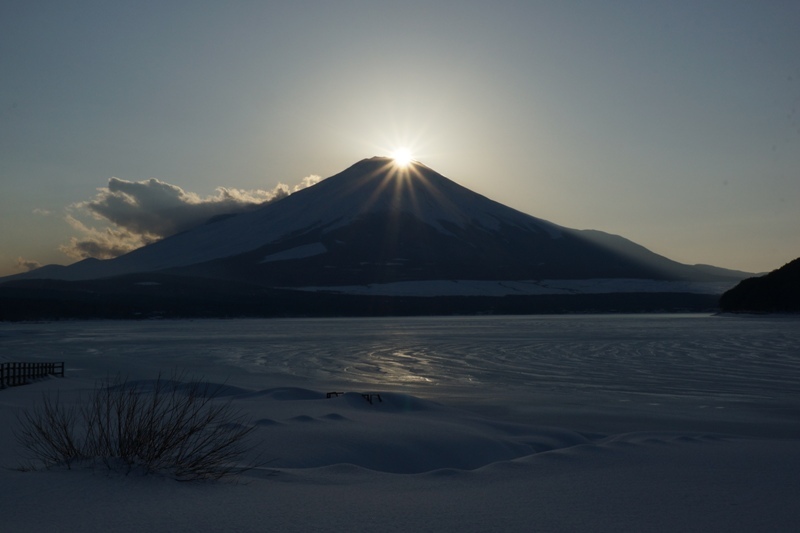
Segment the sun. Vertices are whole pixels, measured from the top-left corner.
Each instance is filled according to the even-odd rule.
[[[413,160],[413,156],[408,148],[401,147],[396,149],[392,152],[391,156],[397,166],[403,168],[409,166]]]

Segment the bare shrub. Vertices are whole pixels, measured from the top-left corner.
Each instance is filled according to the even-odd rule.
[[[74,430],[76,422],[79,418],[79,409],[75,406],[62,404],[58,394],[44,396],[42,404],[32,411],[24,412],[19,418],[21,428],[16,431],[17,440],[26,447],[31,456],[31,463],[26,469],[35,469],[37,462],[44,465],[64,464],[69,468],[74,461],[83,458],[79,443],[76,442]]]
[[[251,467],[236,464],[251,448],[246,438],[255,429],[229,402],[217,399],[221,386],[195,380],[183,384],[178,378],[167,380],[160,376],[148,385],[134,383],[118,377],[102,382],[81,405],[64,405],[58,395],[45,394],[42,403],[18,416],[17,441],[28,451],[28,469],[50,468],[59,464],[70,468],[77,462],[99,462],[111,469],[121,469],[127,473],[135,469],[147,473],[158,472],[168,474],[180,480],[218,479],[239,473]]]

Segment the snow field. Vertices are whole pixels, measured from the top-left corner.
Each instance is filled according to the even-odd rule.
[[[496,317],[481,319],[279,320],[0,324],[0,360],[66,360],[67,376],[0,391],[0,436],[3,531],[688,531],[792,531],[800,517],[798,508],[800,460],[796,386],[800,365],[800,330],[795,319],[745,318],[671,315],[630,317]],[[181,483],[162,476],[125,475],[95,468],[23,472],[13,469],[19,450],[10,431],[17,413],[38,401],[44,391],[59,391],[64,401],[73,401],[111,373],[145,381],[176,367],[225,386],[218,401],[230,401],[251,419],[254,448],[265,464],[244,474],[237,483]]]

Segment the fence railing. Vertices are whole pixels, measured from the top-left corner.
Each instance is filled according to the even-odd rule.
[[[43,362],[35,363],[13,362],[0,363],[0,388],[11,386],[26,384],[28,380],[41,378],[50,375],[64,377],[64,362]]]

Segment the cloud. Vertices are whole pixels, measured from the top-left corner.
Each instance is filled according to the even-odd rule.
[[[185,231],[202,224],[217,216],[242,213],[269,202],[277,200],[317,183],[321,178],[312,175],[305,178],[293,188],[281,183],[272,190],[245,190],[221,187],[216,189],[215,194],[204,198],[171,184],[152,178],[144,181],[134,182],[112,177],[106,187],[100,189],[93,199],[71,205],[65,220],[80,234],[59,248],[62,252],[75,259],[91,257],[106,259],[115,257],[174,234]],[[99,229],[82,222],[74,215],[84,213],[107,226]]]
[[[18,270],[26,271],[30,271],[38,268],[42,266],[38,261],[32,260],[27,260],[19,256],[16,261],[16,265]]]
[[[321,181],[321,177],[317,175],[310,175],[303,178],[300,184],[296,185],[291,191],[296,192],[305,188],[313,186]]]
[[[268,201],[281,198],[289,194],[288,187],[281,184],[272,191],[244,191],[236,189],[218,188],[215,195],[205,198],[154,178],[136,183],[111,177],[107,188],[100,189],[98,194],[91,200],[77,204],[74,207],[88,211],[98,220],[105,220],[133,233],[162,238],[194,227],[217,215],[243,212]]]
[[[124,229],[109,227],[102,229],[88,226],[69,214],[64,218],[81,236],[71,238],[69,243],[59,247],[60,251],[75,259],[84,259],[90,257],[101,259],[108,259],[113,258],[155,241],[156,237],[134,233]]]

